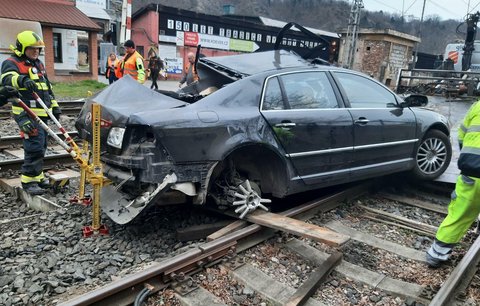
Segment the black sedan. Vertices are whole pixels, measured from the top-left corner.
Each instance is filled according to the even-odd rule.
[[[412,96],[404,100],[380,83],[367,76],[353,71],[320,64],[283,50],[276,50],[258,53],[200,59],[197,67],[201,80],[177,92],[154,92],[127,77],[111,85],[88,102],[77,120],[76,126],[83,138],[91,139],[90,105],[93,101],[102,105],[102,119],[112,123],[109,128],[102,129],[103,160],[105,175],[114,182],[102,190],[102,207],[111,219],[120,224],[128,223],[153,202],[166,204],[189,201],[193,204],[205,204],[208,197],[220,205],[231,205],[241,217],[255,208],[266,209],[271,199],[319,188],[408,170],[417,178],[431,180],[442,174],[450,163],[451,151],[448,122],[442,115],[420,107],[426,104],[426,96]]]

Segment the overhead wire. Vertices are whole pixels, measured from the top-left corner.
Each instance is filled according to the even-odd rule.
[[[446,8],[439,4],[434,2],[435,1],[429,0],[428,1],[428,2],[434,5],[438,8],[444,11],[445,12],[450,13],[448,14],[453,15],[459,17],[463,17],[457,14],[459,13],[455,13]]]

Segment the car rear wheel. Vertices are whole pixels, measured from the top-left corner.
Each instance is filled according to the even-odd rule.
[[[439,130],[429,130],[416,148],[415,155],[415,165],[413,171],[414,176],[419,179],[426,180],[432,180],[440,176],[446,169],[450,163],[452,153],[450,140],[448,136]]]

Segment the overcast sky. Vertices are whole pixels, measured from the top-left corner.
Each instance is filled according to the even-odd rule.
[[[443,20],[451,19],[458,20],[463,20],[467,12],[474,13],[480,10],[480,0],[426,0],[425,7],[424,18],[430,15],[438,15]],[[374,11],[386,11],[392,13],[402,14],[402,10],[405,15],[413,15],[419,19],[421,16],[424,0],[363,0],[365,10]],[[352,4],[352,0],[347,1]]]

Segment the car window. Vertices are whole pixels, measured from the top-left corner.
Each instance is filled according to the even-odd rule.
[[[315,109],[338,108],[338,103],[335,94],[325,72],[309,72],[307,73],[296,73],[284,75],[281,76],[289,106],[292,109]]]
[[[266,87],[264,99],[263,104],[263,110],[281,110],[285,108],[278,79],[275,77],[270,79],[269,79]]]
[[[343,89],[346,94],[352,108],[386,108],[390,103],[396,104],[396,100],[393,94],[388,90],[377,83],[365,77],[348,73],[334,72],[339,81]]]

